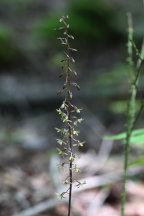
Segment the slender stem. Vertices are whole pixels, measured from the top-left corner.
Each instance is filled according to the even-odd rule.
[[[121,208],[121,216],[124,216],[125,214],[125,210],[126,192],[127,172],[128,168],[128,159],[130,147],[130,142],[131,134],[133,127],[135,116],[135,107],[136,89],[136,82],[134,86],[133,81],[133,63],[132,46],[131,42],[133,39],[133,34],[132,19],[131,14],[128,13],[128,62],[130,70],[131,80],[132,80],[131,89],[131,94],[130,101],[128,105],[127,114],[127,122],[126,139],[125,149],[124,160],[124,170],[122,187],[122,191]],[[137,80],[138,79],[135,79],[135,83]]]
[[[125,153],[124,168],[123,180],[122,189],[122,199],[121,203],[122,201],[121,206],[121,215],[124,216],[125,214],[125,209],[126,193],[126,187],[127,175],[128,161],[129,147],[130,139],[130,135],[131,134],[127,135],[126,140],[125,149]]]
[[[68,212],[68,216],[70,216],[71,210],[71,205],[72,191],[72,180],[73,180],[72,176],[73,178],[72,173],[73,175],[72,171],[72,167],[73,163],[72,162],[72,158],[69,162],[69,176],[70,180],[69,195],[69,201]],[[71,155],[72,157],[72,145],[71,132],[71,128],[69,125],[69,144]],[[71,119],[70,114],[70,112],[68,112],[68,117],[69,115],[68,119],[70,120]],[[68,108],[69,110],[69,107]]]
[[[139,78],[141,71],[141,67],[143,62],[144,56],[144,42],[143,40],[141,52],[136,66],[136,73],[134,73],[133,66],[134,65],[133,60],[132,50],[133,34],[132,18],[130,13],[128,13],[128,62],[130,71],[131,81],[131,92],[130,101],[128,105],[127,116],[127,121],[126,140],[125,149],[124,168],[123,183],[122,187],[122,191],[121,210],[121,216],[123,216],[125,215],[125,211],[126,193],[126,187],[127,177],[128,163],[128,159],[130,147],[130,141],[132,132],[139,117],[143,109],[144,105],[143,99],[141,102],[141,106],[137,114],[136,114],[135,110],[136,96],[138,91],[139,93],[138,84]]]
[[[69,160],[69,175],[70,181],[69,196],[69,201],[68,212],[68,216],[70,216],[71,210],[71,205],[72,189],[72,178],[73,180],[72,176],[73,172],[72,174],[72,167],[73,163],[72,162],[72,158]],[[70,94],[69,89],[68,91],[68,99],[67,97],[68,101],[67,100],[68,104],[68,120],[71,121],[71,114],[70,99]],[[71,131],[71,127],[69,126],[68,125],[69,135],[69,145],[71,157],[72,157],[72,141],[71,135],[72,135]],[[68,89],[70,88],[70,74],[68,71]]]
[[[73,177],[72,168],[73,164],[72,159],[73,152],[72,149],[72,133],[70,124],[71,120],[71,101],[70,88],[71,84],[70,80],[71,82],[70,72],[69,67],[70,69],[70,61],[68,57],[67,64],[67,97],[68,113],[68,117],[69,123],[68,123],[69,139],[69,143],[70,153],[71,159],[69,161],[69,177],[70,181],[69,190],[69,197],[68,212],[68,216],[70,216],[71,212],[71,207],[72,191],[72,185]],[[67,53],[69,57],[69,49],[68,36],[66,37],[67,39]],[[67,33],[67,28],[66,31]]]

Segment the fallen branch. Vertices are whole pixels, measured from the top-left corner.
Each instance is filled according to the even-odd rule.
[[[112,184],[117,182],[121,180],[123,175],[123,170],[118,170],[120,171],[113,171],[109,173],[103,174],[99,176],[94,176],[86,178],[80,180],[80,182],[86,182],[86,183],[83,187],[79,188],[75,187],[73,189],[73,193],[81,192],[82,191],[91,189],[102,186],[109,184]],[[143,166],[138,166],[140,167],[131,167],[128,172],[128,177],[130,177],[134,175],[136,175],[143,172],[141,171],[144,171],[144,170]],[[74,186],[76,185],[74,182]]]
[[[62,203],[67,202],[67,200],[51,199],[50,200],[43,202],[41,202],[41,203],[31,207],[25,210],[20,213],[15,214],[12,216],[35,216],[41,213],[53,208],[58,205]]]
[[[92,189],[98,187],[103,186],[107,184],[112,184],[117,182],[121,180],[122,178],[123,171],[121,170],[122,171],[117,171],[105,174],[99,176],[95,176],[87,178],[80,180],[81,182],[86,181],[86,183],[83,187],[79,188],[74,187],[73,189],[73,193],[77,193],[85,190]],[[68,202],[67,199],[60,200],[58,199],[51,199],[47,201],[46,201],[29,208],[30,209],[25,210],[20,213],[18,213],[11,216],[35,216],[41,213],[49,210],[62,203],[66,203]],[[141,173],[144,169],[143,167],[132,167],[134,168],[130,168],[128,174],[129,177]]]

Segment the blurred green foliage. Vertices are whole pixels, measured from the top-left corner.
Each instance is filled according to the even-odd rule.
[[[130,145],[131,143],[133,147],[136,147],[140,149],[141,154],[141,158],[135,160],[129,163],[128,166],[130,166],[143,165],[144,163],[143,149],[144,139],[144,128],[139,128],[141,129],[136,129],[132,131],[131,137],[130,140]],[[126,132],[121,133],[116,135],[110,136],[105,136],[104,139],[117,140],[122,140],[122,143],[125,144],[126,144]]]
[[[5,3],[5,4],[9,3],[13,3],[26,2],[31,1],[29,0],[1,0],[0,3]]]
[[[122,101],[120,100],[112,102],[111,102],[109,106],[109,109],[113,112],[117,114],[126,113],[127,107],[127,101],[125,100]]]
[[[65,55],[61,52],[59,52],[57,53],[50,58],[50,63],[54,66],[58,67],[62,67],[62,63],[61,60],[65,58]]]
[[[109,109],[113,112],[117,114],[122,114],[126,113],[127,109],[127,100],[120,100],[112,102],[111,102],[109,106]],[[138,111],[140,107],[141,103],[140,99],[139,101],[138,99],[136,102],[136,111]]]
[[[144,158],[142,158],[137,160],[136,160],[129,163],[129,166],[144,165]]]
[[[13,39],[11,31],[2,25],[0,23],[0,62],[5,64],[8,63],[15,61],[16,61],[17,53],[16,49],[14,45]]]
[[[102,96],[107,97],[117,96],[121,95],[125,95],[128,91],[128,86],[129,88],[128,81],[128,69],[126,64],[119,63],[115,63],[112,68],[103,69],[96,73],[91,77],[91,85],[93,89],[97,89],[97,93]]]
[[[93,44],[103,43],[109,40],[111,36],[112,35],[116,32],[112,24],[113,19],[115,19],[116,15],[113,9],[105,2],[98,0],[97,1],[91,0],[83,0],[75,1],[76,0],[72,1],[68,8],[67,13],[69,16],[69,22],[71,30],[71,33],[75,36],[76,34],[76,41],[78,44],[82,44],[83,46]],[[61,16],[66,14],[53,15],[46,17],[42,20],[40,22],[37,26],[37,33],[44,38],[51,39],[55,39],[60,33],[57,31],[53,31],[54,28],[58,29],[59,25],[58,21]]]
[[[136,129],[132,131],[132,134],[130,139],[130,143],[136,146],[139,145],[137,146],[143,147],[141,146],[144,142],[144,128],[139,128],[141,129]],[[105,136],[104,139],[113,140],[122,140],[125,145],[126,133],[127,132],[124,132],[116,135],[110,136]]]
[[[96,84],[108,86],[112,84],[118,84],[125,81],[126,80],[127,82],[128,78],[128,68],[126,64],[121,63],[117,63],[113,65],[112,69],[106,70],[105,72],[98,74],[95,81],[96,81]]]

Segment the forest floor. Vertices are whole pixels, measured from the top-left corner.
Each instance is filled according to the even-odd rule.
[[[63,187],[59,178],[63,178],[63,172],[59,172],[57,165],[59,159],[53,151],[39,152],[32,152],[18,148],[9,146],[2,149],[1,148],[0,155],[0,215],[3,216],[62,216],[67,215],[67,198],[61,200],[56,197],[56,192],[63,190]],[[81,188],[73,190],[72,211],[72,216],[120,216],[121,183],[122,175],[122,159],[119,157],[111,157],[105,162],[98,161],[96,155],[90,151],[86,153],[81,153],[81,157],[77,161],[78,165],[84,170],[75,178],[86,180],[86,184]],[[129,173],[129,179],[127,183],[127,191],[126,212],[125,216],[144,216],[144,207],[143,203],[144,199],[144,182],[140,181],[140,176],[144,175],[144,170],[141,166],[134,169],[131,169]]]

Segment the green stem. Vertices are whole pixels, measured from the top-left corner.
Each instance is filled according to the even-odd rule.
[[[126,193],[126,188],[127,176],[128,164],[130,145],[130,141],[132,132],[135,126],[136,122],[140,115],[142,111],[144,106],[144,102],[142,100],[141,105],[141,106],[137,114],[136,114],[135,110],[136,98],[137,92],[139,91],[138,86],[139,77],[141,72],[141,67],[143,62],[144,56],[144,40],[143,40],[141,52],[136,66],[136,71],[135,75],[134,72],[133,65],[134,65],[133,60],[133,54],[132,50],[133,44],[133,33],[132,18],[130,13],[128,13],[128,62],[130,71],[131,81],[131,92],[130,101],[128,105],[127,114],[127,119],[126,138],[125,150],[124,161],[124,170],[123,179],[122,190],[121,209],[121,216],[123,216],[125,215],[125,211]]]
[[[124,169],[123,181],[122,188],[122,199],[121,203],[122,201],[121,206],[121,215],[124,216],[125,214],[125,210],[126,194],[126,186],[127,176],[128,160],[129,149],[130,145],[129,146],[130,142],[130,133],[129,136],[127,134],[126,141],[125,150],[125,154]]]
[[[136,83],[133,83],[133,80],[138,80],[133,78],[134,74],[133,67],[133,58],[132,45],[131,41],[133,40],[133,31],[132,22],[132,18],[130,13],[128,13],[128,51],[128,62],[130,71],[131,81],[131,94],[130,101],[128,105],[127,114],[127,121],[126,136],[126,140],[124,158],[124,170],[122,187],[122,191],[121,208],[121,216],[123,216],[125,215],[125,211],[126,193],[126,187],[127,177],[128,163],[128,159],[130,147],[130,140],[133,126],[135,117],[135,108],[136,90]]]

